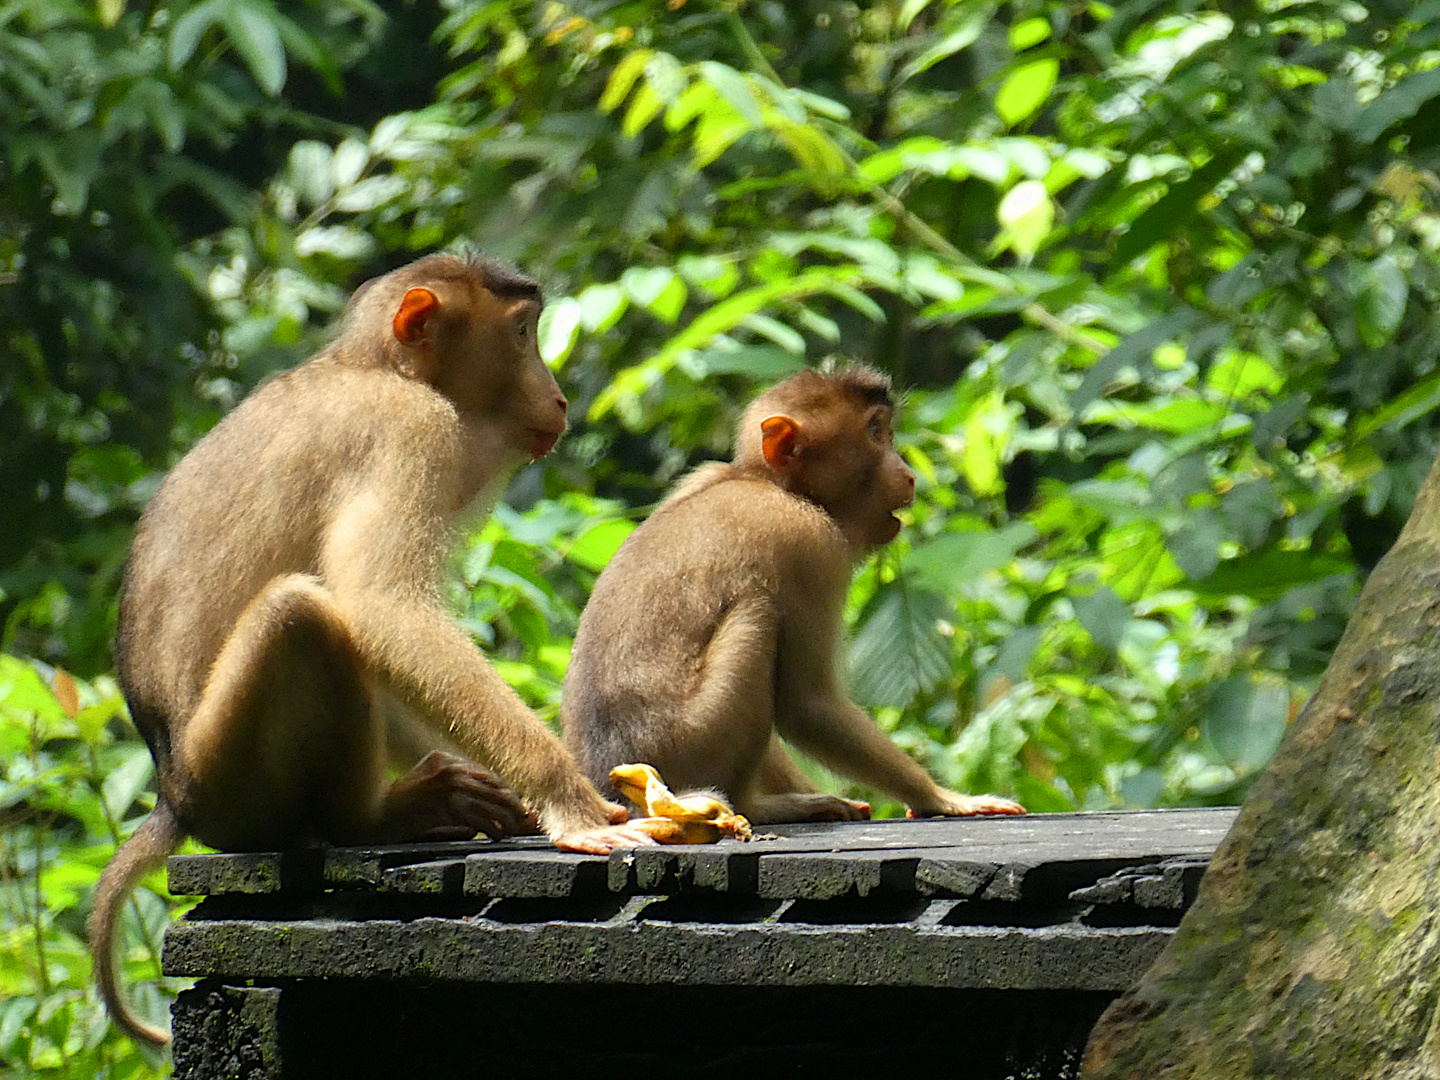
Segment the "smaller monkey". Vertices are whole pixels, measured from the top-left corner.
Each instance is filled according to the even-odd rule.
[[[138,525],[122,587],[116,641],[117,673],[136,726],[155,757],[158,798],[153,812],[121,847],[98,881],[90,927],[97,982],[116,1025],[135,1038],[162,1045],[166,1032],[143,1023],[120,997],[114,962],[114,937],[122,902],[186,835],[225,851],[263,850],[315,843],[399,842],[533,831],[538,822],[558,846],[589,853],[653,841],[627,824],[624,807],[603,800],[570,755],[501,678],[443,604],[437,584],[457,527],[517,466],[547,454],[566,428],[566,403],[536,344],[538,284],[512,266],[482,257],[430,256],[362,285],[349,302],[338,338],[302,366],[268,379],[182,458],[153,496]],[[387,748],[415,757],[432,750],[399,779],[385,784]]]
[[[627,540],[601,574],[580,623],[563,692],[561,715],[567,744],[596,786],[609,793],[609,770],[626,762],[648,762],[674,790],[718,788],[748,820],[758,823],[869,818],[869,804],[818,792],[785,750],[788,742],[839,773],[899,797],[914,816],[1024,813],[1016,802],[992,796],[968,796],[941,788],[844,695],[836,669],[845,598],[855,562],[895,537],[901,527],[894,511],[913,503],[915,478],[893,446],[893,409],[888,378],[858,364],[828,375],[804,370],[761,395],[742,415],[732,464],[712,463],[693,471]]]

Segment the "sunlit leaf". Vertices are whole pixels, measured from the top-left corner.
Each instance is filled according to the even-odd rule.
[[[1012,127],[1034,114],[1047,100],[1057,81],[1059,72],[1059,61],[1052,59],[1043,59],[1021,65],[1010,73],[997,91],[994,104],[996,111],[1007,125]]]
[[[1049,234],[1055,218],[1055,207],[1044,184],[1035,180],[1026,180],[1016,185],[1002,198],[997,209],[997,216],[1003,228],[997,243],[1027,257],[1034,254]]]
[[[762,127],[764,123],[760,105],[743,75],[729,66],[713,61],[702,61],[699,65],[700,73],[746,122],[752,128]]]
[[[577,298],[580,308],[581,323],[590,333],[602,333],[615,325],[629,306],[629,296],[624,286],[618,283],[591,285],[581,292]]]
[[[600,523],[583,533],[566,552],[566,557],[577,564],[597,573],[605,567],[624,541],[636,527],[634,522],[626,520],[613,520]]]
[[[1017,52],[1027,49],[1049,38],[1051,34],[1051,28],[1048,18],[1034,17],[1015,23],[1009,30],[1009,45]]]
[[[1117,240],[1111,266],[1112,270],[1119,270],[1156,243],[1174,236],[1196,215],[1201,200],[1212,192],[1217,185],[1233,172],[1251,148],[1230,142],[1212,149],[1212,157],[1184,180],[1172,185],[1167,193],[1133,220]]]
[[[627,53],[613,69],[598,103],[599,110],[606,113],[612,112],[628,97],[636,81],[644,70],[653,54],[652,50],[640,48]]]
[[[659,115],[665,103],[648,83],[642,85],[633,97],[622,121],[622,131],[628,137],[635,137]]]
[[[303,257],[318,254],[325,254],[336,258],[353,260],[363,258],[374,250],[375,244],[372,237],[358,229],[348,226],[320,226],[306,231],[297,237],[295,243],[296,254]]]
[[[580,301],[567,297],[547,305],[541,313],[538,331],[538,343],[541,356],[551,367],[558,367],[568,358],[578,338],[578,333],[582,318],[582,307]]]

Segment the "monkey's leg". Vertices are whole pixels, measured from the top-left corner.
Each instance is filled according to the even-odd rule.
[[[448,826],[468,825],[472,834],[493,818],[486,776],[461,769],[432,769],[391,806],[383,787],[384,721],[369,691],[363,667],[344,622],[325,588],[312,576],[292,575],[275,579],[246,607],[216,659],[200,703],[176,739],[176,759],[187,778],[184,814],[195,835],[212,846],[240,850],[324,840],[343,842],[412,838],[423,834],[448,813]]]
[[[778,736],[773,735],[749,793],[741,801],[744,815],[756,824],[804,821],[837,820],[866,820],[871,816],[869,803],[819,792],[790,756]]]
[[[633,748],[658,769],[673,790],[684,791],[699,788],[719,788],[731,799],[750,788],[772,735],[777,622],[772,605],[762,600],[741,600],[723,617],[702,658],[699,684],[675,714],[648,717],[646,740]]]

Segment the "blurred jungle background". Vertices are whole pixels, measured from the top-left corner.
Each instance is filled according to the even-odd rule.
[[[541,716],[553,719],[576,619],[598,570],[669,485],[693,464],[725,454],[738,409],[760,386],[833,356],[887,369],[907,394],[897,439],[920,481],[902,536],[858,572],[848,611],[851,692],[903,746],[954,788],[1015,795],[1036,811],[1236,802],[1324,668],[1363,577],[1393,540],[1438,449],[1440,5],[1326,0],[1238,3],[1054,0],[690,0],[571,3],[512,0],[0,0],[0,1012],[0,1061],[13,1077],[144,1077],[163,1067],[111,1032],[91,987],[82,925],[98,870],[151,805],[150,766],[110,676],[115,594],[134,520],[167,468],[257,381],[317,348],[355,284],[420,254],[461,243],[519,262],[547,286],[543,350],[572,402],[573,430],[552,456],[518,474],[498,512],[464,540],[453,599],[467,626]],[[162,1016],[171,991],[157,978],[156,943],[173,910],[157,874],[127,926],[126,973],[142,1010]]]

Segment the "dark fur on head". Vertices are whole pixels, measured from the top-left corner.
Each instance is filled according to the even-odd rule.
[[[837,389],[862,410],[877,405],[893,407],[890,376],[863,364],[849,363],[831,370],[806,370],[793,375],[761,395],[747,412],[747,418],[757,405],[762,410],[772,402],[783,402],[785,407],[802,412],[822,406],[832,400]]]
[[[500,298],[528,298],[543,303],[542,291],[537,281],[511,264],[472,250],[462,254],[440,253],[426,257],[392,272],[394,284],[403,290],[413,282],[479,279],[484,288]],[[390,275],[380,275],[364,282],[355,290],[346,306],[345,312],[347,316],[356,310],[362,298],[378,283]]]

